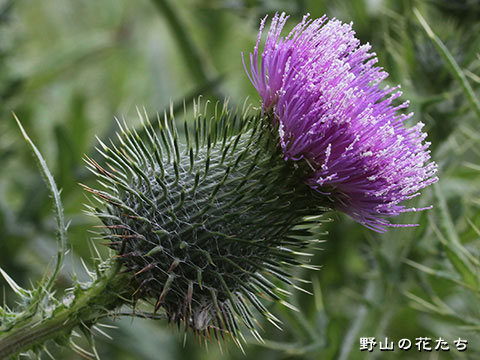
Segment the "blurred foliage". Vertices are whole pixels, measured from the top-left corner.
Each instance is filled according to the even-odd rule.
[[[41,0],[0,0],[0,266],[22,286],[37,281],[56,253],[53,205],[32,157],[10,113],[14,110],[46,159],[62,192],[70,246],[69,261],[63,268],[59,288],[70,286],[73,268],[90,257],[89,232],[95,221],[82,214],[85,197],[77,183],[93,183],[82,161],[83,154],[96,158],[95,135],[107,139],[115,129],[113,116],[125,117],[135,127],[136,106],[145,107],[149,113],[162,112],[172,100],[176,111],[183,111],[183,98],[188,111],[192,98],[202,94],[213,102],[228,96],[232,107],[241,105],[247,95],[255,106],[260,102],[244,73],[240,53],[252,51],[261,17],[279,10],[292,14],[291,26],[309,11],[314,18],[325,14],[353,24],[362,43],[371,42],[381,64],[390,74],[388,85],[401,83],[415,120],[425,122],[434,159],[439,165],[440,182],[410,205],[419,207],[434,204],[434,210],[406,215],[398,221],[419,223],[419,227],[391,229],[387,234],[377,235],[335,212],[321,237],[328,240],[312,261],[323,266],[322,270],[301,275],[312,279],[312,296],[294,291],[292,302],[302,310],[297,313],[276,304],[274,310],[285,324],[283,333],[263,322],[265,345],[247,338],[246,357],[232,344],[222,351],[213,343],[201,347],[195,338],[184,339],[163,322],[123,319],[112,323],[119,328],[108,331],[114,340],[98,336],[100,356],[105,359],[300,359],[427,358],[416,350],[368,353],[359,351],[359,338],[374,336],[379,340],[424,337],[452,339],[468,338],[468,350],[462,354],[453,349],[440,355],[442,359],[476,358],[480,357],[480,298],[479,294],[480,244],[480,123],[462,87],[413,13],[416,7],[461,68],[478,99],[480,94],[480,0],[302,0],[298,1],[248,0],[146,0],[134,2],[125,0],[81,1]],[[51,347],[58,359],[73,359],[72,353]],[[6,303],[12,301],[6,291]]]

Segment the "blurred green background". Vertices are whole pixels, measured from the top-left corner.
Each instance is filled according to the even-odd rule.
[[[88,231],[96,222],[82,213],[85,195],[78,183],[93,183],[81,157],[86,154],[95,158],[96,135],[104,140],[115,133],[114,116],[126,118],[129,124],[137,125],[136,106],[145,107],[148,113],[162,112],[172,101],[179,118],[183,119],[183,98],[189,111],[193,99],[201,94],[214,102],[229,97],[231,107],[241,106],[247,96],[256,107],[260,101],[244,72],[240,54],[254,49],[260,17],[282,10],[292,15],[291,27],[308,11],[314,18],[326,14],[353,23],[361,43],[370,42],[382,65],[390,74],[388,85],[402,84],[405,99],[411,99],[412,122],[423,121],[434,159],[439,165],[439,182],[410,206],[435,206],[431,211],[409,214],[395,221],[420,223],[419,228],[398,228],[380,236],[339,214],[329,214],[334,221],[323,226],[328,235],[318,234],[327,241],[312,261],[323,266],[321,272],[306,271],[301,276],[312,280],[312,296],[295,291],[291,301],[302,310],[297,313],[278,305],[271,306],[284,324],[282,333],[260,320],[266,342],[262,345],[247,337],[246,356],[231,343],[222,352],[214,341],[207,347],[191,336],[184,345],[183,336],[167,323],[125,318],[112,322],[118,329],[107,330],[114,340],[98,335],[98,350],[102,359],[344,359],[476,359],[480,358],[480,298],[479,294],[480,244],[480,121],[466,93],[414,15],[413,9],[417,7],[462,69],[464,77],[480,97],[480,1],[476,0],[302,0],[298,1],[248,0],[102,0],[41,0],[0,0],[0,266],[20,284],[27,287],[38,279],[55,254],[55,223],[50,199],[34,160],[10,113],[14,110],[46,159],[62,192],[67,219],[71,222],[68,233],[71,250],[57,288],[69,287],[73,269],[91,257]],[[450,352],[418,352],[414,346],[410,351],[379,352],[378,345],[372,353],[359,351],[359,337],[376,337],[378,342],[386,337],[396,342],[402,338],[431,337],[433,342],[441,336],[450,343]],[[58,359],[78,359],[72,351],[48,346]],[[468,339],[468,351],[460,353],[454,348],[453,339]],[[6,303],[15,306],[4,281]],[[78,269],[78,277],[87,277]]]

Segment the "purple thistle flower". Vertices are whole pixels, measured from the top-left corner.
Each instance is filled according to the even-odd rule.
[[[426,134],[422,132],[423,123],[407,128],[403,123],[414,114],[403,114],[398,111],[409,106],[407,101],[395,107],[392,102],[403,94],[397,88],[380,87],[381,82],[389,75],[381,67],[377,67],[375,53],[369,53],[370,44],[360,45],[350,24],[344,24],[337,19],[328,20],[326,16],[313,20],[306,16],[285,38],[280,35],[288,17],[283,13],[275,15],[271,22],[264,49],[259,58],[259,46],[266,17],[262,20],[256,46],[250,56],[250,73],[244,63],[249,78],[261,96],[263,111],[272,114],[279,127],[280,142],[286,160],[307,162],[313,171],[307,181],[311,187],[331,197],[335,208],[345,212],[361,224],[378,232],[384,232],[386,226],[413,226],[392,224],[385,218],[396,216],[402,212],[428,209],[406,208],[401,202],[419,195],[419,190],[437,181],[435,175],[438,166],[430,160],[429,143],[424,141]]]

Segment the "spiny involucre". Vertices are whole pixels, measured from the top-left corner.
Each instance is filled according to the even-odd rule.
[[[283,13],[273,17],[262,53],[259,48],[266,18],[262,20],[256,46],[250,56],[250,71],[245,67],[251,81],[261,96],[263,112],[273,115],[273,122],[277,124],[285,161],[306,161],[311,169],[307,182],[312,188],[330,198],[336,208],[347,213],[358,222],[376,231],[383,232],[387,226],[411,226],[393,224],[387,219],[403,212],[423,209],[407,208],[401,203],[418,195],[420,190],[437,181],[435,174],[438,166],[430,160],[429,143],[424,141],[426,134],[421,131],[423,124],[419,123],[408,129],[404,124],[413,114],[403,114],[399,110],[408,107],[408,101],[394,107],[393,101],[402,95],[398,88],[381,87],[381,82],[389,75],[376,65],[375,53],[369,53],[370,44],[360,45],[350,24],[344,24],[338,20],[328,20],[326,16],[312,21],[307,15],[286,37],[280,35],[288,17]]]
[[[181,136],[172,115],[159,118],[155,127],[143,114],[144,125],[139,133],[121,124],[118,136],[120,143],[102,144],[100,150],[107,164],[101,165],[92,159],[87,159],[90,168],[97,176],[102,188],[98,190],[86,187],[102,204],[98,207],[89,207],[91,213],[100,218],[106,227],[101,236],[109,240],[108,246],[114,249],[136,288],[132,295],[135,300],[145,300],[152,303],[154,312],[162,310],[170,321],[203,336],[213,333],[217,339],[229,334],[239,345],[240,325],[247,327],[256,338],[262,340],[256,329],[256,314],[261,314],[277,326],[279,321],[263,304],[260,299],[266,297],[289,305],[278,281],[297,287],[290,268],[296,266],[317,268],[307,262],[305,248],[319,241],[309,231],[321,221],[317,218],[326,210],[322,206],[323,196],[306,185],[304,179],[305,169],[283,161],[278,137],[261,115],[231,114],[226,105],[211,118],[196,112],[193,129],[185,122]]]

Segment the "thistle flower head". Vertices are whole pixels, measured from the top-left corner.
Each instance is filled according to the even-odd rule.
[[[349,214],[353,219],[374,230],[384,232],[386,226],[400,226],[391,224],[387,218],[406,211],[414,211],[418,209],[404,207],[402,202],[418,195],[420,190],[436,181],[436,164],[430,161],[429,143],[424,141],[426,134],[422,132],[423,123],[407,128],[404,123],[413,115],[399,112],[408,106],[408,101],[396,106],[392,103],[402,95],[398,88],[381,87],[381,82],[389,75],[379,67],[375,66],[377,59],[368,44],[361,45],[350,25],[324,17],[314,20],[309,19],[307,15],[286,37],[280,35],[289,16],[276,14],[272,19],[263,52],[259,50],[262,32],[266,19],[262,20],[256,46],[250,56],[250,71],[246,70],[251,81],[261,96],[263,111],[273,115],[273,122],[278,123],[280,141],[285,161],[306,161],[312,169],[307,180],[308,185],[329,197],[336,208]]]

